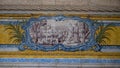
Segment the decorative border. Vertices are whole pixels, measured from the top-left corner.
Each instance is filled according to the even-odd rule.
[[[56,57],[56,59],[48,58],[28,58],[30,59],[22,58],[0,58],[0,62],[12,62],[12,63],[16,62],[14,63],[19,62],[26,62],[39,63],[65,63],[74,64],[87,63],[120,63],[120,59],[88,59],[90,58],[86,59],[81,59],[83,58],[79,59],[73,58],[69,59],[61,58],[57,59]]]
[[[41,63],[73,63],[71,64],[77,63],[75,64],[79,63],[77,64],[82,63],[120,63],[120,59],[119,58],[115,59],[114,58],[112,59],[113,58],[108,59],[107,57],[111,55],[105,56],[107,58],[101,59],[100,58],[101,56],[95,59],[92,59],[88,57],[88,59],[86,58],[83,59],[81,58],[82,59],[74,58],[69,59],[65,58],[60,57],[62,58],[57,57],[59,58],[48,58],[50,57],[46,58],[21,58],[24,56],[29,56],[26,54],[21,57],[15,58],[14,58],[15,56],[11,58],[10,57],[9,59],[7,54],[5,55],[7,58],[0,58],[0,62],[6,63],[7,62],[14,62],[12,63],[21,62],[31,62],[38,63],[36,62]],[[31,43],[29,42],[26,43],[27,40],[30,39],[28,35],[27,37],[27,34],[30,32],[27,32],[29,30],[25,30],[30,26],[30,22],[33,21],[37,21],[38,19],[38,22],[41,18],[45,18],[46,17],[41,17],[37,19],[35,18],[31,18],[26,24],[26,25],[22,26],[22,27],[26,32],[26,37],[23,42],[17,45],[17,46],[12,44],[10,45],[6,44],[4,45],[0,45],[0,48],[5,48],[3,47],[8,48],[6,47],[10,48],[9,47],[13,48],[11,47],[19,48],[21,50],[25,50],[24,45],[29,44]],[[89,23],[94,30],[96,30],[96,28],[100,25],[94,26],[93,27],[92,22],[92,21],[88,19],[84,19],[77,17],[71,17],[71,18],[79,20],[79,19],[86,22],[91,22],[91,23]],[[107,48],[111,49],[115,48],[120,49],[120,46],[98,46],[98,49],[95,51],[98,51],[100,49],[107,49]],[[0,24],[4,24],[5,25],[9,23],[13,24],[16,25],[14,24],[19,24],[19,21],[10,21],[12,22],[8,21],[0,21]],[[34,46],[32,44],[30,47],[32,50],[36,50],[36,47],[32,47]],[[74,49],[68,49],[64,48],[67,49],[64,51],[74,51]],[[85,49],[84,49],[84,46],[83,48],[85,51],[88,48],[92,46],[88,46],[86,49],[86,46],[85,45]],[[119,26],[120,24],[118,23],[113,23],[117,25],[114,26]],[[40,49],[44,51],[49,51],[50,49],[48,50]],[[104,23],[100,22],[103,24],[107,24],[109,23]],[[37,51],[36,54],[33,55],[39,54],[38,53]],[[65,16],[61,16],[63,17],[67,18]],[[13,55],[14,55],[14,53],[10,54]],[[119,51],[117,54],[119,55]],[[17,51],[16,54],[18,54]],[[2,55],[0,55],[0,56],[4,56]],[[6,53],[5,51],[4,54]],[[104,56],[103,54],[102,57]],[[57,17],[59,17],[58,15]],[[26,46],[28,47],[30,46]],[[74,54],[73,52],[72,54]]]
[[[77,17],[67,17],[60,15],[57,16],[44,16],[43,18],[43,16],[37,19],[36,18],[32,18],[26,23],[27,24],[23,26],[23,30],[24,29],[26,34],[25,35],[26,39],[25,37],[25,43],[21,43],[24,45],[20,45],[19,49],[21,50],[25,50],[24,46],[25,47],[26,46],[31,49],[34,50],[51,51],[59,50],[61,47],[61,50],[66,51],[75,51],[79,50],[82,51],[87,50],[93,46],[95,46],[97,47],[93,50],[98,51],[100,50],[99,46],[96,42],[94,36],[95,31],[95,27],[93,23],[94,22],[88,19],[85,19]],[[69,18],[73,20],[76,20],[80,22],[86,23],[89,27],[90,32],[90,36],[88,40],[90,41],[83,43],[85,44],[74,46],[69,46],[69,47],[62,44],[57,44],[53,46],[47,46],[47,47],[42,45],[38,45],[34,43],[31,41],[31,37],[29,33],[30,33],[29,30],[30,26],[37,21],[39,21],[49,19],[53,19],[57,21],[62,21],[66,19]]]
[[[38,18],[33,18],[29,19],[29,21],[25,24],[21,26],[22,28],[25,32],[25,39],[24,37],[21,43],[17,45],[18,44],[3,44],[5,45],[1,44],[0,45],[2,47],[7,47],[4,45],[10,46],[8,45],[12,46],[13,45],[13,47],[15,46],[16,48],[16,45],[18,49],[22,51],[23,50],[25,50],[29,48],[30,49],[35,50],[48,51],[52,51],[59,50],[61,47],[61,50],[66,51],[82,51],[87,50],[92,47],[95,46],[94,50],[96,51],[100,51],[104,46],[99,46],[96,41],[94,37],[94,34],[96,30],[101,24],[105,25],[110,24],[106,22],[107,23],[103,22],[99,22],[98,24],[93,24],[95,23],[91,20],[86,18],[75,17],[77,16],[73,17],[69,17],[61,15],[56,15],[58,16],[42,16]],[[31,38],[29,32],[29,30],[30,26],[34,23],[32,22],[40,21],[44,19],[53,19],[57,21],[61,21],[67,19],[67,18],[71,18],[69,19],[75,20],[86,23],[89,27],[90,31],[90,33],[89,42],[84,43],[81,47],[81,45],[79,46],[75,46],[69,47],[62,44],[56,44],[58,45],[48,47],[40,45],[41,46],[38,46],[35,44],[31,42]],[[20,22],[18,21],[0,21],[0,25],[1,24],[5,25],[11,23],[9,24],[17,25],[15,24],[20,24]],[[113,23],[115,26],[120,26],[120,23]],[[109,22],[111,23],[113,22]],[[107,47],[109,47],[108,45]]]

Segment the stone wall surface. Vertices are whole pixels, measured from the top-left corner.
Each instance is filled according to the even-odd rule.
[[[89,5],[87,4],[92,5],[99,5],[110,6],[120,6],[119,4],[120,2],[120,0],[33,0],[35,1],[31,0],[21,0],[23,1],[19,0],[0,0],[0,5],[80,5],[78,6],[83,5]]]
[[[58,63],[54,64],[51,64],[47,63],[49,64],[37,63],[0,63],[1,67],[0,68],[119,68],[120,66],[119,64],[62,64]]]
[[[78,10],[76,11],[105,11],[112,12],[110,11],[119,12],[120,10],[120,6],[119,8],[120,4],[119,5],[120,1],[120,0],[33,0],[35,1],[31,0],[21,0],[23,1],[19,0],[0,0],[0,10],[18,10],[16,11],[21,10],[60,10],[64,11],[69,10],[74,11]]]

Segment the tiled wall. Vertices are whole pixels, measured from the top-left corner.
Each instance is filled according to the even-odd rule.
[[[78,13],[82,10],[87,11],[88,11],[88,12],[92,10],[98,11],[100,11],[98,10],[107,12],[110,11],[117,11],[118,14],[120,11],[120,0],[33,0],[35,1],[31,0],[21,0],[23,1],[19,0],[0,0],[0,12],[1,14],[3,10],[4,11],[9,10],[14,12],[14,10],[23,10],[24,13],[24,10],[31,10],[29,11],[38,10],[68,10],[72,11],[77,10],[81,10],[79,11],[76,12]],[[119,63],[105,63],[107,64],[101,63],[95,63],[97,64],[93,63],[94,64],[90,63],[91,64],[87,63],[83,63],[69,64],[53,63],[52,64],[48,63],[45,64],[41,63],[37,62],[39,63],[14,63],[2,62],[4,63],[0,63],[0,68],[98,68],[96,67],[103,68],[104,67],[109,68],[107,67],[114,68],[118,68],[120,67]]]

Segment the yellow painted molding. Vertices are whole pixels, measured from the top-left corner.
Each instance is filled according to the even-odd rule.
[[[58,51],[51,51],[47,52],[41,51],[37,51],[25,50],[27,51],[23,51],[9,52],[0,52],[0,58],[105,58],[109,59],[107,58],[114,59],[120,59],[120,52],[101,52],[87,51],[82,51],[72,52]]]
[[[120,15],[101,15],[97,14],[99,15],[94,15],[90,14],[92,15],[88,14],[64,14],[62,15],[69,16],[77,16],[83,18],[88,18],[88,17],[93,20],[120,20]],[[37,18],[41,16],[54,16],[58,14],[52,14],[48,13],[50,14],[45,14],[41,13],[37,14],[33,13],[35,14],[0,14],[0,19],[10,19],[8,18],[12,19],[10,18],[15,19],[28,19],[32,17]]]

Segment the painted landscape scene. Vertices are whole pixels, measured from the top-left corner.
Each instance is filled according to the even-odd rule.
[[[57,44],[62,44],[66,46],[73,46],[80,45],[88,41],[89,36],[90,32],[87,24],[86,24],[82,22],[80,22],[76,20],[67,19],[63,21],[57,21],[53,19],[49,19],[45,20],[39,21],[33,23],[30,29],[29,28],[31,39],[32,37],[32,42],[34,42],[36,44],[41,44],[47,46],[47,45],[52,46],[56,45]]]

